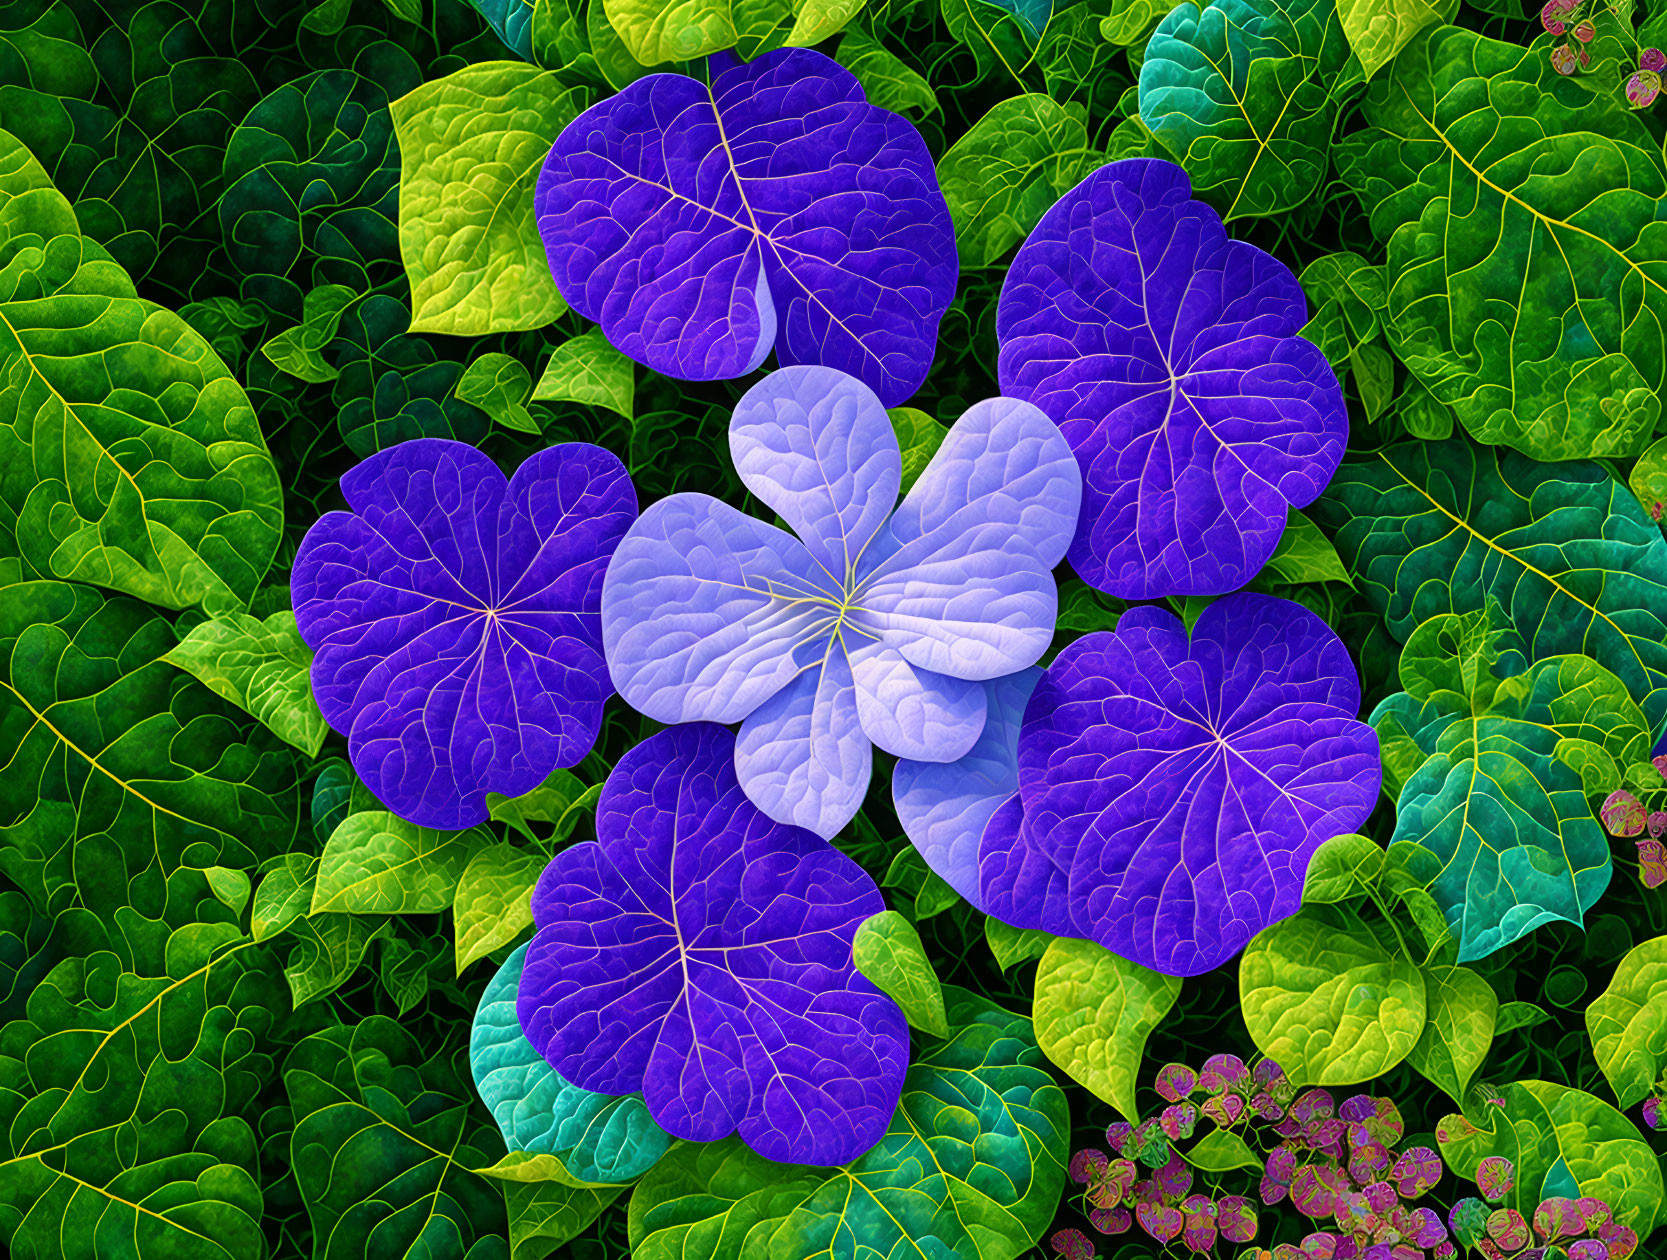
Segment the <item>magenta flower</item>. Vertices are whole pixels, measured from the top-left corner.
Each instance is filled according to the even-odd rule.
[[[1640,69],[1655,72],[1660,72],[1667,68],[1667,57],[1660,49],[1652,47],[1642,50],[1639,61]],[[1655,759],[1660,769],[1660,762],[1667,759],[1667,755]],[[1663,770],[1664,775],[1667,775],[1667,770]]]

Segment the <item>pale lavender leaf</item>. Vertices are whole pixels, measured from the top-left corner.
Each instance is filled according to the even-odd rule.
[[[958,762],[942,763],[900,759],[892,774],[893,802],[907,837],[933,870],[981,912],[988,912],[979,889],[979,846],[987,823],[998,807],[1018,790],[1017,741],[1025,706],[1043,670],[1033,667],[980,685],[988,706],[982,731],[973,747]]]
[[[839,595],[800,541],[707,495],[689,491],[663,498],[645,512],[617,550],[602,590],[603,635],[613,682],[628,703],[659,722],[740,721],[781,690],[818,654],[834,619]]]
[[[854,818],[865,797],[872,768],[872,747],[860,724],[851,667],[844,653],[830,648],[821,663],[810,668],[743,720],[735,750],[736,770],[750,800],[771,819],[805,828],[829,839]]]
[[[965,681],[914,667],[895,649],[882,643],[857,641],[848,654],[861,728],[870,741],[895,756],[931,763],[952,763],[965,756],[979,738],[986,722],[986,688],[989,684]]]
[[[879,636],[917,665],[956,677],[985,681],[1033,664],[1051,642],[1058,596],[1051,573],[1068,541],[1080,500],[1080,472],[1057,426],[1034,407],[1003,397],[974,404],[954,425],[926,469],[891,519],[889,544],[862,573],[854,624]]]
[[[855,378],[825,367],[805,366],[778,369],[748,390],[735,407],[729,430],[730,448],[737,472],[748,489],[783,518],[835,584],[843,588],[851,584],[860,558],[895,506],[901,479],[901,457],[895,432],[883,405],[871,389]]]

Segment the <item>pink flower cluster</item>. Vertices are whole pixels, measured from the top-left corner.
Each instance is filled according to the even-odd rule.
[[[1119,1121],[1105,1131],[1111,1153],[1089,1148],[1073,1156],[1069,1175],[1081,1187],[1089,1221],[1102,1234],[1121,1234],[1136,1225],[1162,1245],[1178,1240],[1188,1251],[1202,1255],[1220,1242],[1241,1243],[1255,1240],[1259,1206],[1247,1195],[1206,1195],[1193,1190],[1193,1173],[1176,1147],[1191,1140],[1202,1120],[1234,1134],[1264,1158],[1258,1194],[1263,1208],[1285,1203],[1321,1227],[1296,1246],[1281,1244],[1262,1256],[1275,1260],[1444,1260],[1457,1252],[1437,1211],[1412,1204],[1442,1180],[1443,1164],[1429,1147],[1399,1148],[1405,1126],[1392,1100],[1360,1094],[1338,1103],[1325,1088],[1298,1091],[1277,1063],[1265,1059],[1251,1069],[1234,1055],[1216,1055],[1198,1071],[1174,1062],[1158,1071],[1153,1088],[1167,1104],[1159,1114],[1134,1125]],[[1066,1230],[1053,1236],[1054,1251],[1070,1260],[1089,1260],[1096,1252],[1082,1231]]]
[[[1600,1199],[1554,1197],[1543,1200],[1533,1213],[1532,1226],[1517,1209],[1501,1206],[1514,1184],[1514,1167],[1507,1158],[1492,1156],[1482,1159],[1475,1177],[1482,1196],[1462,1199],[1452,1207],[1447,1220],[1454,1236],[1465,1247],[1475,1249],[1486,1260],[1523,1260],[1555,1254],[1570,1260],[1625,1260],[1635,1252],[1639,1241],[1633,1230],[1614,1221],[1610,1206]]]
[[[1662,842],[1667,833],[1667,810],[1650,810],[1639,797],[1627,789],[1617,789],[1610,793],[1599,810],[1600,819],[1610,835],[1635,841],[1642,879],[1646,887],[1655,888],[1667,881],[1667,846]],[[1652,763],[1667,785],[1667,754],[1654,757]],[[1652,49],[1645,51],[1660,59],[1661,54]]]

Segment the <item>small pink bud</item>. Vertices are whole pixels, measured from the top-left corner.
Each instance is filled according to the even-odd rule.
[[[1574,37],[1584,44],[1592,41],[1596,33],[1595,25],[1589,20],[1583,20],[1574,29]]]
[[[1552,63],[1558,74],[1569,75],[1574,72],[1578,64],[1578,58],[1574,49],[1567,45],[1559,45],[1551,50],[1550,57]]]
[[[1661,78],[1657,72],[1640,70],[1630,77],[1625,87],[1625,93],[1630,107],[1636,110],[1647,108],[1654,103],[1661,90]]]
[[[1639,63],[1640,69],[1657,72],[1667,69],[1667,57],[1660,49],[1651,47],[1641,51]]]

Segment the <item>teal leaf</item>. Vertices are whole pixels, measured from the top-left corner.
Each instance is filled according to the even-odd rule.
[[[1609,842],[1592,813],[1579,775],[1559,753],[1567,740],[1595,744],[1624,764],[1645,755],[1651,742],[1641,713],[1616,677],[1587,656],[1552,657],[1512,677],[1502,677],[1510,639],[1492,619],[1490,611],[1438,615],[1415,630],[1402,654],[1400,669],[1404,691],[1381,702],[1370,719],[1395,757],[1415,746],[1426,758],[1401,787],[1390,857],[1400,855],[1433,896],[1459,946],[1460,963],[1483,957],[1551,920],[1578,923],[1611,880]]]
[[[1140,119],[1189,174],[1195,193],[1219,208],[1224,219],[1272,215],[1298,206],[1314,194],[1327,169],[1331,134],[1338,110],[1334,97],[1348,52],[1332,0],[1298,0],[1290,5],[1267,0],[1211,0],[1202,8],[1188,0],[1169,12],[1148,42],[1140,73]]]
[[[526,945],[511,954],[487,986],[475,1014],[469,1047],[469,1062],[477,1090],[497,1124],[510,1151],[555,1157],[570,1176],[585,1183],[616,1183],[634,1181],[662,1158],[672,1138],[651,1118],[640,1093],[619,1097],[594,1093],[567,1082],[541,1057],[524,1035],[515,1006]]]
[[[876,1148],[842,1169],[820,1169],[771,1163],[732,1138],[709,1144],[678,1144],[632,1192],[629,1223],[633,1260],[792,1260],[831,1254],[884,1256],[894,1260],[1010,1260],[1031,1248],[1051,1223],[1063,1188],[1070,1128],[1064,1096],[1044,1067],[1028,1021],[962,989],[945,990],[953,1036],[911,1065],[893,1124]]]
[[[1619,677],[1657,731],[1667,719],[1667,543],[1630,492],[1596,462],[1545,464],[1457,439],[1442,443],[1406,442],[1343,463],[1326,492],[1307,511],[1333,539],[1344,564],[1367,599],[1403,643],[1420,623],[1440,613],[1476,612],[1495,598],[1534,661],[1573,652],[1588,655]]]

